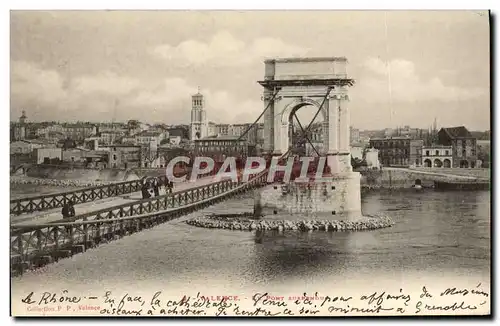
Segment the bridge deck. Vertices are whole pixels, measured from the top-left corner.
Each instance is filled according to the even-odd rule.
[[[22,274],[26,268],[36,268],[64,257],[68,257],[76,253],[81,252],[100,243],[110,241],[152,227],[201,208],[206,207],[267,183],[267,175],[263,172],[248,182],[234,182],[228,179],[218,182],[212,177],[192,183],[186,183],[184,190],[178,190],[174,196],[164,196],[154,200],[155,204],[148,200],[148,209],[143,213],[106,219],[78,220],[74,222],[59,222],[46,224],[38,223],[27,224],[21,227],[11,227],[11,272],[15,274]]]
[[[38,211],[45,211],[56,208],[62,207],[67,200],[72,200],[76,204],[96,201],[138,191],[142,188],[141,180],[131,180],[93,187],[83,188],[75,190],[44,195],[19,198],[10,200],[10,213],[16,215],[21,215],[26,213],[30,213]]]
[[[77,214],[82,214],[107,208],[136,201],[142,200],[141,192],[136,192],[124,195],[75,205],[75,210]],[[36,223],[49,223],[62,219],[61,208],[57,208],[41,212],[37,212],[26,214],[19,216],[11,216],[11,226],[21,226]],[[181,191],[215,182],[213,175],[196,180],[195,182],[186,182],[175,184],[173,191]],[[160,195],[165,194],[165,189],[161,188]]]

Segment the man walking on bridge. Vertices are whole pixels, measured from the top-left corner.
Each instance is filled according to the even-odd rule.
[[[62,211],[63,219],[65,219],[76,216],[75,215],[75,211],[73,202],[70,200],[63,206]]]
[[[147,199],[151,197],[151,195],[149,191],[149,188],[147,183],[143,183],[141,190],[142,194],[142,198],[145,199]]]
[[[173,186],[173,182],[171,181],[167,178],[166,177],[165,184],[165,189],[167,194],[170,193],[172,193]]]
[[[157,197],[159,196],[159,182],[157,178],[156,177],[153,181],[153,186],[154,196]]]

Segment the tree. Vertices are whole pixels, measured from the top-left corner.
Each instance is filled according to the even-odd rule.
[[[362,160],[358,158],[353,158],[351,155],[351,165],[353,169],[357,169],[358,168],[367,166],[367,164],[365,160],[364,159]]]
[[[128,120],[127,123],[127,127],[130,129],[134,129],[139,128],[140,124],[141,123],[137,120]]]
[[[478,159],[482,161],[482,167],[485,168],[489,168],[490,166],[490,153],[482,151],[478,153]]]

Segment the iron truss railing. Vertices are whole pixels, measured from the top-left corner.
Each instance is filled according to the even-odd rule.
[[[13,273],[22,273],[25,269],[44,265],[60,258],[68,257],[75,253],[81,252],[102,242],[119,238],[165,222],[188,213],[214,204],[234,196],[259,187],[267,183],[267,169],[245,183],[226,180],[164,196],[146,200],[131,205],[122,205],[112,208],[106,213],[98,212],[77,216],[71,221],[60,221],[52,223],[17,226],[11,226],[11,267]]]
[[[113,197],[140,191],[141,187],[141,180],[133,180],[94,187],[90,187],[72,191],[29,197],[14,199],[10,200],[10,214],[20,215],[21,214],[47,210],[62,207],[67,201],[71,200],[75,205],[111,197]],[[159,178],[163,183],[166,178],[165,176],[160,176]]]

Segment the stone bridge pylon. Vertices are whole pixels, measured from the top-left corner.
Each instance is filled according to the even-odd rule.
[[[258,81],[264,88],[263,101],[266,109],[264,113],[264,151],[271,154],[281,156],[290,150],[289,126],[296,111],[306,106],[313,106],[323,117],[323,146],[320,155],[324,156],[333,176],[330,180],[306,186],[292,182],[288,188],[288,194],[283,194],[279,187],[271,186],[264,189],[259,200],[264,214],[276,214],[281,210],[288,214],[319,216],[334,216],[334,218],[351,219],[361,217],[360,174],[352,171],[350,160],[350,124],[348,104],[349,100],[348,87],[353,86],[354,82],[347,74],[347,59],[343,57],[323,57],[319,58],[294,58],[266,60],[264,81]]]
[[[328,157],[328,164],[336,171],[351,171],[350,160],[350,128],[348,105],[349,98],[347,88],[353,85],[353,80],[348,78],[346,70],[347,59],[343,57],[328,57],[324,58],[294,58],[265,60],[265,79],[259,82],[264,88],[263,98],[265,107],[268,108],[264,114],[264,151],[276,155],[284,154],[289,148],[290,144],[288,133],[291,120],[296,111],[306,106],[315,106],[315,111],[321,109],[321,114],[323,118],[323,146],[321,154]]]

